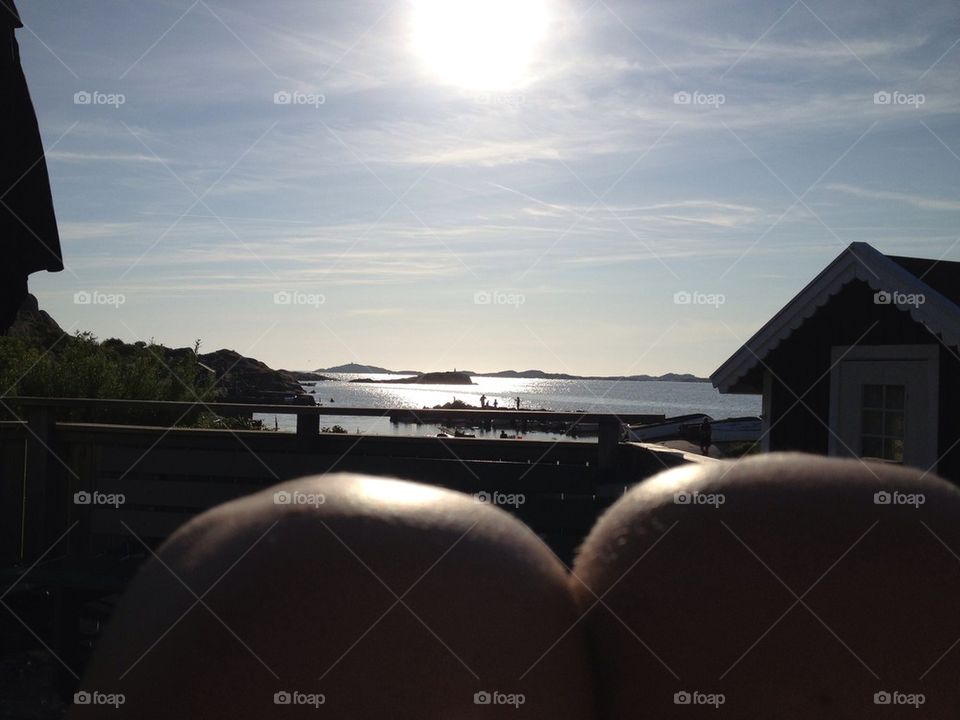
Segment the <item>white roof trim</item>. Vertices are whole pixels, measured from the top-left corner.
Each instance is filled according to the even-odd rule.
[[[854,278],[864,281],[875,291],[885,291],[891,294],[924,295],[925,302],[919,305],[896,303],[897,308],[909,313],[914,320],[924,325],[932,333],[939,334],[947,345],[960,347],[960,307],[911,273],[866,243],[858,242],[852,244],[711,375],[712,384],[723,393],[729,392],[752,369]]]

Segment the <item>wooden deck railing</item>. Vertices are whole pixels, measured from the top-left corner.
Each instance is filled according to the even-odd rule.
[[[220,412],[294,413],[298,418],[297,433],[193,429],[64,421],[64,412],[77,409],[191,409],[192,404],[83,400],[1,398],[0,407],[19,419],[0,422],[0,584],[8,609],[15,608],[17,617],[0,615],[0,644],[40,642],[79,676],[116,599],[151,549],[192,517],[214,506],[296,477],[342,471],[398,477],[467,492],[522,496],[524,502],[502,507],[529,525],[567,564],[599,515],[631,485],[667,467],[705,460],[656,446],[617,442],[619,419],[612,415],[550,413],[550,418],[598,422],[602,433],[598,443],[330,434],[317,432],[320,415],[382,415],[385,411],[359,408],[205,405]],[[479,417],[530,419],[544,413],[505,411],[472,411]],[[75,677],[65,669],[60,679],[67,697],[75,689]]]
[[[23,413],[22,420],[0,423],[0,460],[3,472],[0,564],[29,562],[46,552],[59,535],[72,527],[59,550],[79,557],[134,549],[137,537],[155,544],[191,516],[217,504],[294,477],[340,471],[387,475],[434,484],[470,493],[491,492],[525,495],[525,504],[508,509],[530,525],[566,560],[597,517],[626,487],[666,467],[696,460],[686,454],[620,441],[620,417],[611,414],[492,410],[438,411],[457,418],[528,420],[561,420],[599,423],[598,443],[331,434],[318,432],[322,415],[386,416],[391,410],[365,408],[42,398],[4,398],[2,406]],[[249,413],[296,414],[297,433],[195,429],[67,422],[57,419],[70,409],[188,411],[198,407],[226,414]],[[122,508],[73,502],[77,492],[125,496]]]

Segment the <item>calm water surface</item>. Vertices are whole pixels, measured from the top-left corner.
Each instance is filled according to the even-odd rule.
[[[699,412],[707,413],[716,419],[761,414],[761,397],[754,395],[722,395],[709,383],[635,382],[517,379],[475,377],[473,386],[372,384],[348,382],[360,376],[386,380],[397,376],[372,374],[331,374],[334,380],[304,385],[321,405],[330,406],[388,408],[397,407],[421,408],[439,405],[458,399],[478,407],[480,395],[486,395],[490,404],[497,400],[500,406],[512,407],[516,397],[521,397],[521,408],[573,411],[664,414],[670,416]],[[321,424],[325,426],[341,425],[351,433],[359,432],[386,435],[435,435],[440,429],[434,425],[391,424],[388,418],[365,418],[349,416],[321,416]],[[295,416],[257,415],[269,427],[278,426],[281,431],[295,430]],[[537,433],[539,440],[557,436]]]

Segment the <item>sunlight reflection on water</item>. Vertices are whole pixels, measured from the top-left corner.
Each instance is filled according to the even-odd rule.
[[[627,413],[650,413],[671,416],[699,412],[707,413],[716,419],[759,414],[761,410],[761,397],[748,395],[722,395],[708,383],[553,380],[473,377],[475,384],[470,386],[436,385],[409,385],[354,383],[348,381],[356,378],[391,379],[397,376],[374,374],[357,375],[329,374],[335,379],[306,386],[321,405],[328,406],[393,408],[397,407],[424,408],[451,402],[455,398],[479,408],[481,395],[486,395],[490,406],[496,401],[500,407],[514,407],[516,397],[520,397],[522,409]],[[388,418],[368,418],[348,416],[321,416],[321,425],[328,427],[339,424],[351,433],[359,432],[389,435],[435,435],[440,429],[435,425],[391,424]],[[280,430],[291,431],[295,429],[295,416],[275,416]],[[275,415],[258,415],[268,427],[273,427]],[[536,439],[560,439],[556,434],[536,433]],[[478,431],[477,437],[497,437],[500,431],[485,434]],[[584,438],[589,443],[596,438]]]

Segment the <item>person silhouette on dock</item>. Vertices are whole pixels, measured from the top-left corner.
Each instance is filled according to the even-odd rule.
[[[518,395],[515,400],[516,408],[519,411],[521,407],[521,399]]]
[[[699,428],[699,437],[701,453],[705,456],[709,454],[709,449],[712,442],[712,428],[709,418],[704,417]]]
[[[498,409],[498,400],[495,398],[493,402],[493,407],[494,409]]]
[[[486,408],[487,404],[487,399],[484,393],[480,398],[480,402],[481,408]]]

